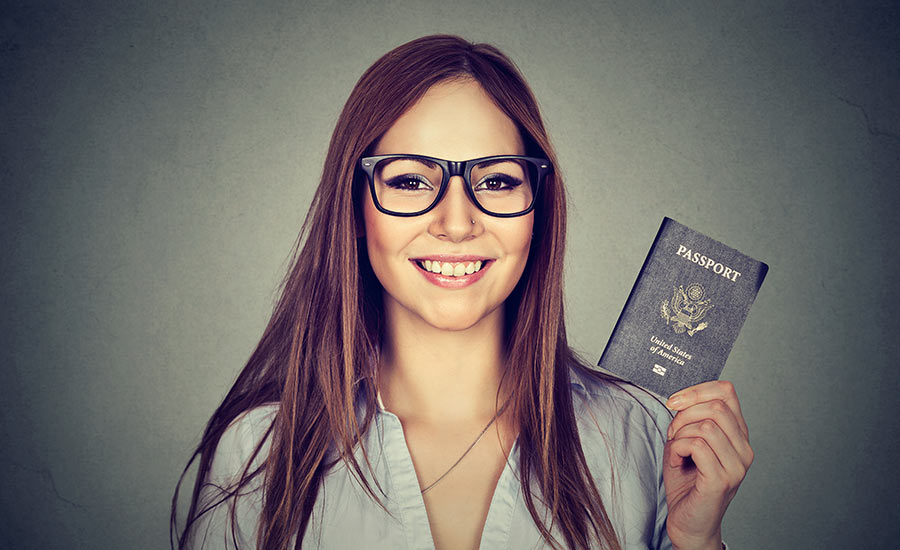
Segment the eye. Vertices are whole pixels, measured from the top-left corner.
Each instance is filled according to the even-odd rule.
[[[392,189],[403,191],[413,191],[430,190],[434,188],[426,177],[419,174],[410,173],[412,174],[405,174],[393,177],[383,183],[384,185]]]
[[[474,187],[474,191],[497,191],[514,189],[523,183],[520,179],[507,174],[498,173],[485,176]]]

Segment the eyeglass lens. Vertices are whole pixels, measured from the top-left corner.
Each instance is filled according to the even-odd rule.
[[[415,213],[429,208],[437,199],[443,175],[442,167],[438,164],[424,159],[412,158],[393,158],[380,161],[374,171],[374,185],[378,202],[385,209],[400,213]],[[537,178],[537,168],[529,162],[519,159],[493,159],[473,165],[470,174],[470,185],[477,202],[487,211],[500,214],[513,214],[527,210],[531,205]]]

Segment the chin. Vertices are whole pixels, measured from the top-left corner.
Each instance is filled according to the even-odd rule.
[[[479,319],[448,319],[444,318],[439,320],[427,320],[428,324],[437,329],[450,332],[464,331],[473,327],[478,324]]]
[[[474,327],[482,323],[490,324],[490,320],[496,310],[489,311],[485,311],[479,308],[467,307],[462,304],[454,304],[454,307],[442,308],[441,310],[428,312],[423,319],[431,326],[440,330],[453,331],[463,331]]]

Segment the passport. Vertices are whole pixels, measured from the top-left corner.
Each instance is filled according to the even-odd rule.
[[[665,216],[598,364],[603,369],[665,398],[683,388],[718,378],[768,270],[767,265]]]

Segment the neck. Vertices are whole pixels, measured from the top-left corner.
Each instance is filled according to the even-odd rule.
[[[492,417],[503,404],[508,395],[501,393],[498,402],[498,392],[504,368],[503,336],[503,307],[499,308],[471,327],[461,330],[442,330],[407,312],[397,311],[386,303],[386,328],[378,374],[378,385],[385,407],[402,419],[413,419],[426,422],[481,419]]]

